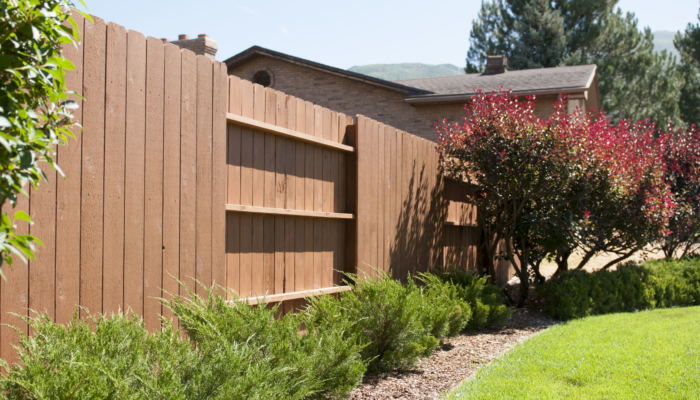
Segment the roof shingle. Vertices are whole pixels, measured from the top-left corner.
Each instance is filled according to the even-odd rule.
[[[437,95],[473,94],[475,89],[480,89],[487,92],[496,91],[502,86],[506,90],[511,89],[515,92],[537,91],[562,89],[586,88],[590,85],[596,69],[596,65],[581,65],[561,67],[511,71],[500,74],[491,75],[473,74],[393,81],[399,84],[431,92]]]

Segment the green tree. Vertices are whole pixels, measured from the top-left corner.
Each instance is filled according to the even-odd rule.
[[[674,40],[674,44],[680,55],[680,69],[685,81],[681,90],[679,107],[682,120],[689,124],[695,124],[700,126],[700,24],[688,24],[684,33],[678,33]],[[698,18],[700,21],[700,12]]]
[[[468,61],[482,67],[488,54],[505,54],[512,60],[518,60],[508,65],[512,69],[523,69],[554,65],[596,64],[602,99],[602,109],[613,119],[650,119],[663,125],[670,119],[675,125],[680,123],[680,110],[678,104],[683,79],[672,56],[666,53],[656,54],[653,49],[653,36],[649,29],[640,30],[633,13],[623,14],[619,8],[615,9],[618,0],[560,0],[554,1],[530,0],[495,0],[483,3],[477,20],[473,21],[468,56]],[[538,32],[540,38],[548,41],[548,55],[553,58],[560,54],[558,60],[548,60],[549,64],[541,63],[543,44],[528,37],[527,27]],[[553,34],[561,23],[566,41],[561,51],[560,36]],[[531,27],[535,21],[540,21],[540,26]]]
[[[515,22],[515,29],[520,39],[514,43],[512,55],[509,60],[509,67],[516,69],[525,69],[554,67],[558,65],[565,51],[566,39],[563,19],[559,11],[550,7],[550,0],[533,0],[523,8],[522,17]]]
[[[79,38],[78,29],[70,14],[73,3],[69,0],[3,0],[0,4],[0,105],[0,204],[15,206],[19,195],[28,195],[29,185],[38,186],[46,177],[42,169],[48,167],[61,171],[54,159],[55,146],[66,143],[71,134],[72,112],[77,107],[77,103],[68,99],[69,92],[65,86],[64,71],[74,69],[72,63],[61,55],[61,46],[74,44]],[[11,266],[13,254],[23,259],[32,258],[36,244],[42,243],[31,235],[20,235],[15,232],[16,221],[32,222],[25,212],[15,212],[13,221],[4,207],[0,221],[0,267],[5,263]]]

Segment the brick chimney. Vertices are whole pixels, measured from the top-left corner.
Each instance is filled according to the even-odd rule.
[[[189,39],[189,35],[181,34],[178,39],[170,42],[184,49],[192,50],[196,55],[204,55],[214,60],[218,47],[216,41],[212,39],[206,34],[201,34],[196,38]]]
[[[485,68],[483,75],[488,75],[499,74],[504,73],[508,71],[507,64],[507,57],[504,55],[500,55],[494,56],[490,55],[487,56],[487,60]]]

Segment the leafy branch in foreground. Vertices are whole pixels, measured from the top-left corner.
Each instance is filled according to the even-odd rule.
[[[68,0],[5,0],[0,6],[0,97],[0,204],[4,205],[0,225],[0,268],[4,262],[11,266],[13,254],[25,261],[33,256],[36,244],[42,245],[36,237],[16,232],[16,221],[32,222],[25,212],[17,211],[11,219],[7,211],[8,204],[15,208],[19,195],[28,196],[29,185],[37,187],[42,179],[46,181],[44,170],[48,167],[61,171],[54,159],[55,146],[67,143],[68,138],[73,136],[70,129],[75,123],[72,118],[72,113],[78,106],[74,100],[69,99],[70,92],[66,86],[65,72],[74,69],[74,65],[61,54],[62,46],[75,44],[79,39],[79,30],[71,15],[72,2]]]

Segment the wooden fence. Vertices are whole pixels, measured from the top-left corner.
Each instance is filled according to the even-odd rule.
[[[16,326],[22,334],[31,334],[27,325],[11,313],[28,316],[31,310],[46,312],[57,323],[69,323],[79,305],[92,313],[110,313],[128,309],[143,317],[148,329],[159,330],[159,315],[171,316],[156,298],[184,293],[177,280],[201,294],[192,277],[206,285],[219,284],[254,303],[285,301],[285,311],[297,306],[309,295],[342,291],[342,271],[373,277],[382,270],[399,279],[448,264],[470,271],[476,268],[480,234],[464,188],[440,175],[435,144],[359,115],[353,118],[226,74],[226,65],[94,17],[94,24],[75,15],[84,37],[79,47],[65,46],[64,53],[77,67],[66,74],[68,87],[84,97],[75,116],[84,129],[73,129],[76,139],[58,148],[56,159],[67,177],[63,178],[47,168],[48,181],[19,201],[16,209],[29,212],[35,224],[17,229],[35,235],[45,244],[27,266],[20,261],[5,271],[8,280],[0,282],[0,323]],[[0,326],[0,357],[13,362],[18,333],[7,325]],[[498,266],[500,282],[513,275],[507,263]]]

